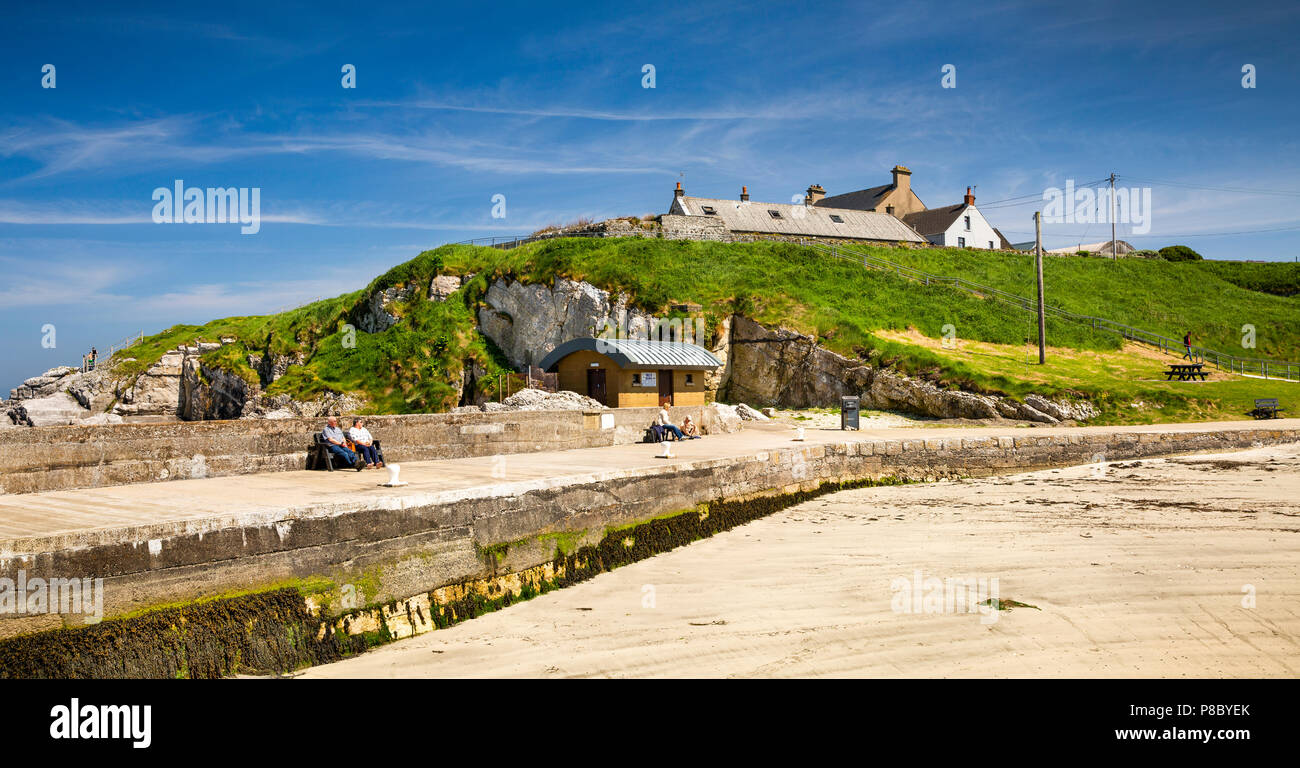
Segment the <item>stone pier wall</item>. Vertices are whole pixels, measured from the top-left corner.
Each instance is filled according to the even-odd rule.
[[[104,577],[104,615],[110,617],[176,603],[291,584],[326,584],[324,604],[339,607],[341,591],[351,590],[352,606],[391,604],[447,586],[529,572],[553,563],[558,555],[604,539],[610,530],[719,502],[810,491],[824,484],[889,479],[916,481],[1001,474],[1082,463],[1229,450],[1300,440],[1300,428],[1211,430],[1093,429],[1062,430],[1050,435],[1020,434],[920,439],[861,440],[801,445],[738,456],[575,475],[501,483],[441,492],[398,493],[362,499],[342,498],[318,509],[285,509],[282,513],[115,528],[103,527],[50,537],[0,541],[0,577],[95,577]],[[0,636],[55,627],[72,616],[0,617]]]
[[[24,493],[303,469],[313,433],[324,427],[325,418],[272,420],[247,420],[41,427],[6,432],[6,439],[0,442],[0,493]],[[595,447],[640,442],[659,409],[651,408],[623,408],[594,412],[572,411],[531,411],[383,416],[367,417],[367,428],[381,443],[388,462],[414,461]],[[711,409],[698,407],[674,407],[671,414],[678,423],[687,414],[707,432],[720,428]],[[350,419],[339,419],[347,427]]]

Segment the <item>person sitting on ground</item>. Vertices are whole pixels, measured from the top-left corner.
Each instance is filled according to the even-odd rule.
[[[681,430],[671,422],[669,414],[666,409],[661,407],[659,414],[656,419],[655,423],[665,434],[674,434],[677,440],[683,440],[685,438]]]
[[[689,415],[683,417],[683,423],[680,428],[687,439],[700,439],[700,436],[698,428]]]
[[[322,432],[322,437],[326,442],[327,449],[339,460],[345,462],[349,466],[354,466],[359,472],[365,466],[355,453],[347,448],[343,431],[339,428],[337,416],[328,416],[327,425]]]
[[[373,438],[364,425],[364,419],[355,417],[353,424],[348,433],[350,439],[355,445],[357,450],[363,457],[368,468],[379,468],[383,466],[383,462],[379,460],[378,452],[374,445]]]

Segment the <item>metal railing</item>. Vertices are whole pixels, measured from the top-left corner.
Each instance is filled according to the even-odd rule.
[[[144,337],[142,330],[132,335],[110,345],[107,354],[101,358],[90,359],[89,354],[83,355],[79,369],[84,372],[100,368],[108,367],[116,364],[113,357],[116,353],[141,342]]]
[[[870,254],[854,250],[842,250],[836,246],[805,240],[802,245],[837,258],[861,264],[866,268],[892,272],[901,277],[928,285],[946,285],[982,298],[991,298],[1031,312],[1037,313],[1036,300],[977,283],[958,277],[937,275]],[[1300,382],[1300,363],[1235,356],[1196,345],[1190,345],[1191,354],[1197,360],[1210,363],[1222,370],[1244,375],[1254,375]],[[1073,312],[1045,304],[1046,315],[1090,326],[1093,330],[1115,333],[1126,339],[1155,347],[1167,354],[1185,354],[1189,348],[1179,340],[1107,319]]]
[[[586,232],[555,232],[532,235],[485,237],[459,241],[452,244],[461,245],[476,245],[507,250],[531,243],[552,239],[576,237],[603,237],[604,233]]]

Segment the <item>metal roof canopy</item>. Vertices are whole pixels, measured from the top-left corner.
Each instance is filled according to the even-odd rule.
[[[588,337],[570,340],[558,346],[543,358],[539,366],[546,371],[553,371],[560,360],[577,351],[594,351],[610,358],[621,368],[659,368],[693,370],[707,370],[720,367],[723,363],[707,350],[697,345],[681,342],[632,339],[608,339]]]

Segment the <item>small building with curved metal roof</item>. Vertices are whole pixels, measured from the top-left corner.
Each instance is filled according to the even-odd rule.
[[[703,347],[683,342],[636,339],[609,339],[589,337],[574,339],[558,346],[541,361],[540,368],[558,374],[558,388],[578,392],[611,407],[647,407],[663,405],[705,405],[704,373],[720,367],[723,363]]]

